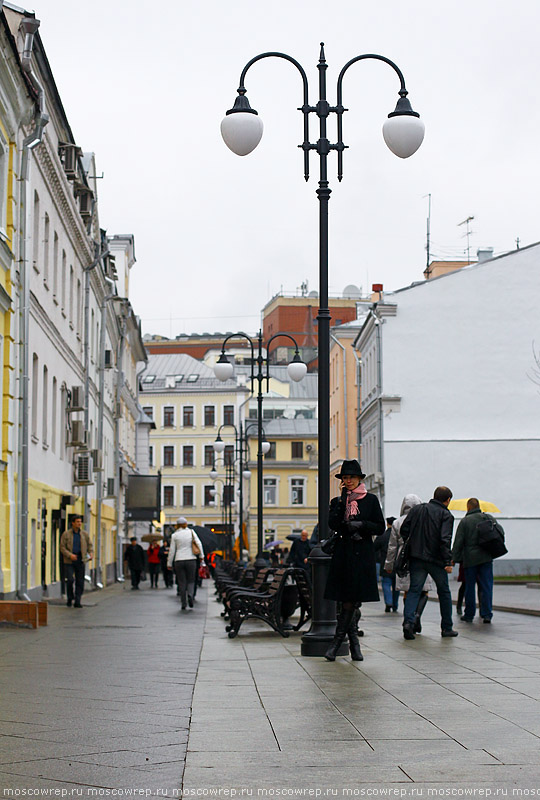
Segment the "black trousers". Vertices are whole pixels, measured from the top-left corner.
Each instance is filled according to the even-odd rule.
[[[85,565],[82,560],[78,560],[64,565],[64,574],[67,598],[68,602],[80,603],[84,588]],[[75,592],[74,590],[75,583]]]
[[[142,570],[138,569],[138,570],[130,568],[131,579],[131,583],[133,588],[138,588],[140,582]]]

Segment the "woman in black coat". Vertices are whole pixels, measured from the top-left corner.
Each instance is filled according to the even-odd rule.
[[[363,660],[356,628],[355,611],[358,603],[379,601],[376,571],[376,560],[372,537],[384,533],[385,521],[378,499],[374,494],[368,493],[362,481],[365,476],[357,460],[343,461],[340,473],[335,476],[343,481],[341,496],[332,499],[329,512],[329,526],[338,536],[332,556],[324,598],[341,602],[341,609],[338,615],[335,636],[325,655],[326,660],[334,661],[344,638],[348,633],[352,660]]]

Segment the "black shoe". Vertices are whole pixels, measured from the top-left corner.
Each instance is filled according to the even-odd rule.
[[[70,600],[68,600],[66,604],[68,608],[72,606],[72,601]]]
[[[188,595],[188,604],[190,608],[193,608],[194,602],[193,597],[190,595]]]
[[[456,606],[456,614],[461,617],[462,613],[463,613],[462,606]]]
[[[74,605],[75,608],[82,608],[82,604],[79,602],[75,602]]]
[[[463,615],[463,616],[460,617],[460,620],[470,624],[474,621],[473,620],[472,618],[469,618]]]
[[[415,638],[414,630],[413,629],[413,625],[409,623],[403,625],[403,635],[406,640],[414,640]]]
[[[491,618],[483,618],[483,623],[486,624],[491,624]]]
[[[441,633],[441,637],[446,638],[456,637],[459,635],[457,631],[455,631],[452,629],[448,629],[446,630],[442,630]]]
[[[415,617],[414,625],[413,627],[414,633],[420,633],[422,632],[422,628],[419,615],[417,614]]]
[[[181,607],[181,610],[186,610],[186,606],[184,603]]]
[[[385,607],[385,613],[387,613],[391,612],[392,608],[391,605],[387,604]]]

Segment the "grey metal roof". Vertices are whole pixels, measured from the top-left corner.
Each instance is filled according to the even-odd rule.
[[[289,397],[284,399],[304,400],[309,399],[317,399],[318,395],[318,373],[308,373],[301,381],[297,382],[290,380],[287,370],[287,365],[270,365],[269,371],[271,376],[284,383],[290,383],[290,389]],[[251,367],[247,365],[235,365],[235,374],[249,377],[251,373]],[[264,385],[263,389],[267,388]],[[249,379],[248,384],[249,389]]]
[[[267,438],[282,436],[300,436],[298,437],[306,436],[313,437],[318,435],[318,420],[314,419],[303,419],[297,418],[292,420],[281,418],[272,420],[264,420],[263,425],[265,434]]]
[[[148,354],[148,367],[145,372],[142,382],[143,392],[162,390],[185,392],[196,391],[200,389],[208,389],[232,391],[236,389],[245,390],[244,386],[239,388],[235,379],[222,382],[216,378],[212,369],[202,362],[187,354],[178,353],[174,354]],[[183,376],[182,380],[173,386],[167,386],[167,376]],[[197,376],[197,381],[189,382],[189,376]],[[152,382],[147,381],[150,376],[156,376]]]

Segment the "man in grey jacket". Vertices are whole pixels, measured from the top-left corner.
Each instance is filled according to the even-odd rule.
[[[447,509],[453,493],[446,487],[442,486],[435,489],[433,500],[413,507],[402,524],[400,533],[406,543],[409,539],[410,588],[405,601],[403,631],[404,639],[415,639],[414,628],[415,614],[424,583],[429,574],[436,583],[441,615],[441,637],[454,637],[459,634],[453,630],[451,593],[448,583],[448,576],[452,571],[453,560],[451,550],[452,531],[454,518]]]

